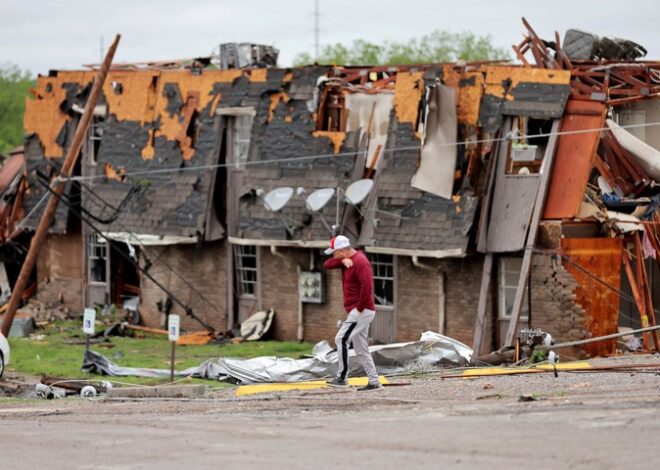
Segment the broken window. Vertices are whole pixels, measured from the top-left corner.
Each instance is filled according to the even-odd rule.
[[[236,273],[239,291],[239,295],[256,296],[257,292],[258,273],[257,252],[257,247],[252,245],[234,245]]]
[[[233,140],[234,161],[237,169],[244,169],[248,157],[251,132],[253,120],[253,116],[249,115],[238,115],[233,118],[234,127]]]
[[[96,165],[98,158],[103,132],[104,118],[93,114],[90,124],[88,132],[87,152],[88,158],[88,162],[93,165]]]
[[[380,254],[368,254],[372,266],[374,277],[374,296],[377,307],[394,307],[395,278],[394,259],[394,255]]]
[[[549,139],[553,121],[550,119],[540,119],[524,116],[520,116],[514,119],[513,133],[514,137],[511,143],[507,165],[507,174],[512,175],[539,174],[539,173]]]
[[[510,318],[517,289],[523,258],[515,257],[507,257],[505,258],[500,258],[499,283],[499,318],[506,319]],[[529,309],[528,306],[528,289],[526,288],[522,309],[521,318],[527,320]]]
[[[96,234],[89,234],[87,243],[88,261],[88,279],[90,283],[107,283],[107,261],[108,245],[107,241]]]
[[[345,131],[346,125],[345,100],[342,87],[338,84],[326,84],[322,90],[320,95],[319,106],[316,121],[316,131],[320,131],[341,132]]]

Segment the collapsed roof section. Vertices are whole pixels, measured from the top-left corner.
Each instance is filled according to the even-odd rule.
[[[549,132],[551,121],[561,119],[572,100],[604,101],[608,104],[628,103],[659,93],[655,65],[648,63],[572,62],[556,41],[554,51],[529,28],[529,36],[516,49],[524,66],[485,62],[481,63],[362,67],[239,68],[218,70],[208,61],[139,64],[111,70],[88,140],[85,160],[78,171],[82,181],[68,190],[71,202],[80,197],[84,209],[98,217],[106,231],[209,239],[227,238],[245,243],[320,244],[338,229],[374,251],[397,253],[408,251],[423,256],[459,256],[466,253],[471,237],[487,246],[500,242],[486,237],[489,203],[479,204],[494,187],[503,192],[496,204],[537,187],[545,139],[533,142],[524,135]],[[27,170],[39,170],[44,183],[54,174],[74,130],[96,71],[56,72],[39,79],[25,112]],[[514,178],[507,178],[495,186],[495,152],[506,117],[513,117],[517,162],[501,163]],[[300,188],[279,214],[267,209],[260,195],[279,187]],[[348,203],[341,190],[364,178],[374,180],[373,188],[358,208]],[[303,198],[320,187],[337,190],[322,210],[310,211]],[[504,226],[501,250],[515,251],[505,233],[512,227],[523,233],[529,221],[528,210],[513,213],[516,223]],[[577,212],[591,168],[588,159],[569,208],[571,217]],[[566,165],[559,154],[548,201],[558,200],[553,191],[577,185],[557,184]],[[45,193],[33,179],[26,195],[26,210],[30,210]],[[67,209],[61,207],[53,231],[66,231]],[[583,113],[579,105],[569,106],[573,114]],[[538,64],[533,67],[525,55],[532,55]],[[335,229],[325,221],[337,222]]]
[[[320,188],[343,188],[360,178],[374,179],[374,188],[359,210],[353,207],[338,192],[322,212],[325,219],[339,221],[340,229],[362,244],[382,251],[411,250],[432,256],[460,255],[466,253],[491,145],[480,140],[494,136],[503,115],[561,116],[568,95],[569,72],[537,70],[487,63],[385,67],[303,67],[291,69],[167,70],[111,70],[87,145],[87,158],[79,171],[83,181],[69,191],[71,200],[80,192],[84,209],[97,217],[107,231],[217,239],[228,235],[241,240],[322,242],[330,236],[326,223],[308,210],[302,197],[294,197],[284,210],[294,229],[284,226],[278,214],[268,211],[256,193],[283,186],[306,189],[307,193]],[[39,79],[25,114],[26,144],[29,171],[38,170],[45,184],[58,165],[78,119],[95,72],[58,72]],[[240,132],[229,123],[238,116],[249,116],[249,127],[242,137],[250,142],[243,157],[234,155]],[[28,211],[42,197],[44,189],[33,182],[27,201]],[[217,202],[228,195],[236,199],[236,210],[223,213]],[[62,207],[54,231],[66,231],[67,210]]]

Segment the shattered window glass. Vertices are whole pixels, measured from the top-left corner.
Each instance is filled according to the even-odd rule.
[[[383,254],[370,254],[368,256],[372,266],[374,277],[374,294],[376,305],[380,307],[394,307],[394,283],[395,279],[394,272],[394,256]]]
[[[247,245],[245,246],[234,246],[235,258],[236,276],[238,283],[239,294],[252,296],[256,295],[256,288],[258,280],[257,247]]]
[[[87,247],[88,257],[88,276],[89,282],[100,283],[107,283],[107,255],[108,245],[106,240],[101,238],[95,234],[90,234],[88,237]]]

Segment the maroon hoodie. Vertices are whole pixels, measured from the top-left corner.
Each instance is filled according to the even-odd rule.
[[[342,268],[342,283],[344,298],[344,306],[347,313],[354,308],[361,312],[365,309],[375,310],[373,290],[373,274],[371,265],[367,257],[361,251],[357,251],[354,255],[350,257],[353,263],[352,268],[347,268],[342,264],[342,260],[337,258],[331,258],[325,261],[324,266],[326,270]]]

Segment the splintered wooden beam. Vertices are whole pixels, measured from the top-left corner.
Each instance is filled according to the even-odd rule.
[[[485,255],[484,261],[477,315],[474,332],[473,347],[473,358],[479,357],[482,348],[486,323],[486,316],[488,296],[490,289],[492,272],[493,256],[490,252]]]
[[[638,279],[641,285],[641,290],[643,295],[643,299],[646,303],[646,310],[648,318],[648,324],[643,326],[655,326],[656,323],[652,297],[649,285],[649,281],[644,261],[642,244],[638,230],[634,235],[635,251],[635,255],[637,263],[639,275]],[[651,333],[656,351],[660,352],[660,345],[657,331]]]
[[[628,250],[624,249],[623,263],[631,288],[632,293],[640,315],[640,320],[643,327],[648,326],[648,318],[646,312],[646,303],[641,294],[632,268],[631,259],[631,255]],[[643,334],[644,344],[645,348],[649,349],[649,338],[647,332]]]
[[[538,190],[535,198],[532,216],[527,235],[525,249],[518,283],[509,325],[506,336],[506,346],[513,346],[516,338],[525,293],[530,271],[533,252],[539,225],[543,211],[552,171],[558,140],[558,133],[560,126],[560,120],[556,118],[553,122],[541,169],[541,177]]]

